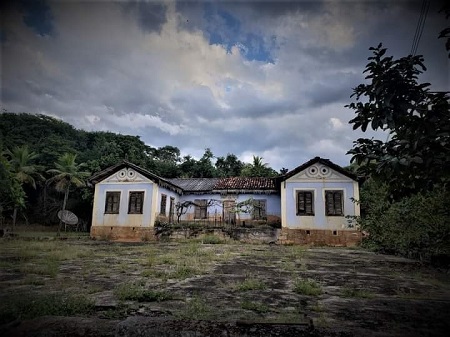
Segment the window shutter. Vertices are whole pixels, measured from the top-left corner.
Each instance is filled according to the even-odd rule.
[[[313,192],[305,192],[304,195],[304,209],[306,214],[313,214],[312,194],[312,193]]]
[[[334,201],[335,215],[341,215],[343,214],[342,207],[342,192],[340,191],[338,191],[334,193]]]
[[[326,195],[326,215],[334,215],[333,198],[333,192],[327,191],[325,197]]]
[[[207,201],[206,199],[202,199],[200,205],[201,203],[200,214],[201,212],[200,216],[202,219],[206,219],[207,217]]]
[[[305,193],[303,192],[299,192],[298,195],[298,214],[304,214],[306,212],[305,205]]]
[[[199,219],[201,217],[200,208],[201,200],[197,199],[195,200],[194,201],[195,205],[194,210],[194,217],[195,219]]]

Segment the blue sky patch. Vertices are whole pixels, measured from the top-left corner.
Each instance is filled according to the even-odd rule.
[[[216,44],[224,46],[229,54],[233,46],[237,46],[240,50],[241,54],[248,60],[253,61],[253,60],[273,63],[273,60],[268,49],[266,47],[263,36],[248,32],[243,32],[240,21],[230,13],[216,8],[211,3],[205,3],[204,8],[204,17],[207,23],[206,26],[206,32],[209,38],[209,44]]]
[[[46,2],[42,0],[38,0],[34,1],[21,1],[21,5],[24,16],[23,17],[24,22],[27,26],[31,28],[38,34],[42,36],[51,35],[53,31],[53,16],[50,8]]]

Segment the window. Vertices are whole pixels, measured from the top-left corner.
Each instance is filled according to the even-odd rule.
[[[331,191],[331,190],[325,192],[325,205],[326,215],[329,216],[342,216],[343,214],[343,191],[335,191],[337,190]]]
[[[106,192],[105,210],[105,214],[117,214],[119,213],[120,199],[120,192]]]
[[[265,199],[262,199],[258,200],[253,200],[253,219],[256,220],[261,220],[266,219],[266,201]]]
[[[167,196],[164,194],[162,194],[161,197],[160,210],[160,214],[165,216],[166,214],[166,206]]]
[[[314,215],[314,192],[312,191],[301,191],[297,192],[297,215]]]
[[[171,223],[173,222],[174,212],[175,199],[172,197],[170,197],[169,214],[169,222]]]
[[[194,201],[195,205],[195,209],[194,218],[197,219],[206,219],[207,217],[207,200],[205,199],[197,199]]]
[[[128,214],[142,214],[143,212],[143,208],[144,192],[130,192],[129,195],[129,203]]]

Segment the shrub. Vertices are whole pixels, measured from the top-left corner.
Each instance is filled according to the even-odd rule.
[[[386,186],[373,180],[367,180],[361,189],[361,207],[364,215],[359,220],[362,229],[368,232],[369,236],[364,241],[364,246],[374,248],[379,251],[421,259],[429,259],[432,255],[443,254],[450,254],[450,211],[448,207],[448,200],[450,200],[450,192],[443,187],[438,187],[433,191],[426,193],[420,193],[394,201],[390,200]]]

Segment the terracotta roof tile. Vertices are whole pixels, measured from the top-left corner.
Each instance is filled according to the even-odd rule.
[[[276,188],[275,183],[273,178],[259,177],[231,177],[229,178],[221,178],[214,187],[215,190],[275,190]]]

